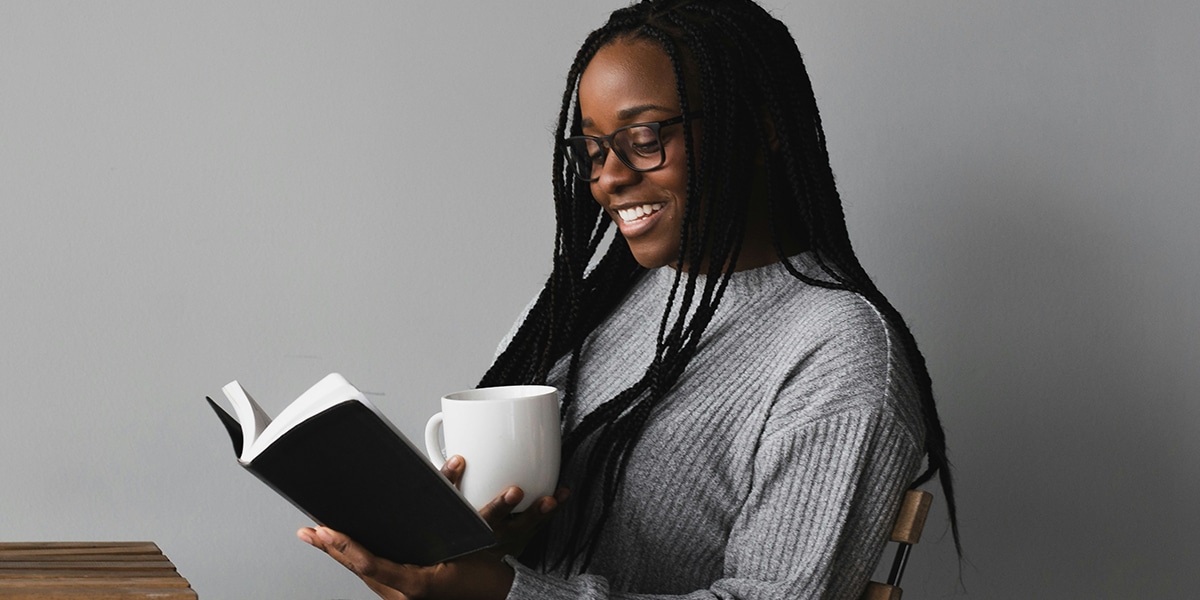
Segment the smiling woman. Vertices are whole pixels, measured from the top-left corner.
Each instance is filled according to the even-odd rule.
[[[545,497],[520,516],[510,514],[522,492],[511,488],[481,511],[497,531],[499,547],[426,569],[380,561],[337,532],[306,528],[300,536],[349,566],[383,597],[596,598],[686,594],[695,598],[858,598],[877,560],[905,489],[939,475],[957,540],[954,499],[940,424],[923,359],[904,321],[860,266],[849,240],[815,101],[799,52],[786,28],[750,0],[672,0],[643,2],[614,12],[605,26],[591,34],[575,58],[563,99],[554,167],[557,238],[552,275],[505,343],[480,385],[548,383],[561,389],[564,439],[562,485],[572,493]],[[455,481],[465,468],[459,460],[445,474]]]

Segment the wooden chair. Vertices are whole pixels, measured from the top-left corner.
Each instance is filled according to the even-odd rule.
[[[932,493],[920,490],[909,490],[905,496],[890,537],[891,541],[897,542],[899,546],[886,584],[870,581],[860,600],[900,600],[903,591],[899,586],[907,561],[911,546],[919,541],[932,500]]]

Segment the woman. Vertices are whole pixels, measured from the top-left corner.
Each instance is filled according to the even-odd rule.
[[[349,539],[323,528],[301,530],[299,536],[350,567],[383,597],[587,598],[681,595],[697,598],[857,598],[877,561],[904,490],[939,473],[953,527],[954,505],[943,438],[923,360],[903,320],[862,270],[848,238],[813,95],[799,52],[786,28],[749,0],[679,0],[642,3],[617,12],[582,45],[569,76],[558,126],[560,149],[554,160],[557,233],[553,272],[480,385],[547,382],[563,390],[564,482],[573,499],[557,511],[566,494],[544,498],[522,515],[508,515],[522,494],[511,488],[481,512],[496,528],[503,547],[430,568],[397,565],[372,557]],[[456,460],[445,472],[456,480],[464,466]],[[601,253],[611,222],[619,229]]]

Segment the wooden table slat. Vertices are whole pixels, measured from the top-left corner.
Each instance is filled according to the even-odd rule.
[[[0,561],[50,561],[73,562],[86,560],[111,562],[118,561],[156,561],[169,562],[169,559],[161,554],[135,553],[86,552],[77,554],[41,553],[32,551],[12,552],[0,551]]]
[[[120,542],[92,542],[60,541],[58,542],[0,542],[0,549],[9,549],[13,550],[30,549],[36,550],[49,549],[74,549],[107,548],[116,550],[125,549],[133,549],[158,553],[162,552],[154,542],[146,541]]]
[[[77,588],[41,588],[34,590],[6,590],[0,587],[0,596],[7,600],[76,600],[82,598],[90,600],[136,600],[152,598],[156,600],[197,600],[196,592],[188,588],[116,588],[100,590],[76,587]]]
[[[162,552],[152,545],[148,547],[82,547],[34,548],[0,548],[0,557],[12,555],[17,556],[25,555],[38,556],[84,556],[88,555],[137,556],[162,556]]]
[[[94,588],[107,587],[188,587],[188,583],[180,577],[112,577],[90,578],[63,577],[53,579],[35,578],[0,580],[0,590],[11,588],[15,589],[41,587],[90,587]]]
[[[181,576],[170,561],[153,542],[23,542],[19,543],[0,543],[0,598],[7,600],[46,600],[87,598],[93,600],[130,600],[152,598],[163,600],[194,600],[198,597],[186,579]]]
[[[59,569],[49,569],[29,568],[31,569],[11,570],[0,569],[0,585],[6,580],[33,578],[60,578],[64,577],[79,578],[91,578],[140,577],[172,577],[178,575],[174,569],[115,570],[107,569],[73,569],[66,571]]]
[[[56,561],[42,561],[22,561],[0,562],[0,572],[7,570],[16,570],[32,568],[37,569],[44,569],[53,568],[62,570],[87,569],[133,570],[159,569],[166,570],[175,570],[173,565],[168,561],[151,561],[147,562],[135,561],[78,561],[74,562]]]

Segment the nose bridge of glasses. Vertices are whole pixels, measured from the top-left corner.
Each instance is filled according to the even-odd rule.
[[[623,129],[609,135],[603,136],[587,136],[587,140],[597,146],[594,152],[589,148],[586,155],[590,161],[593,169],[603,168],[607,163],[607,158],[610,151],[617,155],[618,159],[627,166],[630,166],[624,151],[616,141],[617,137],[623,133]]]
[[[605,171],[610,171],[609,177],[616,176],[623,179],[625,174],[637,173],[637,169],[632,164],[621,146],[615,142],[614,136],[621,132],[616,132],[615,134],[602,138],[601,149],[593,163],[592,172],[593,179],[599,179]],[[607,160],[610,152],[618,158],[614,161]],[[616,173],[611,172],[612,167],[617,169]]]

